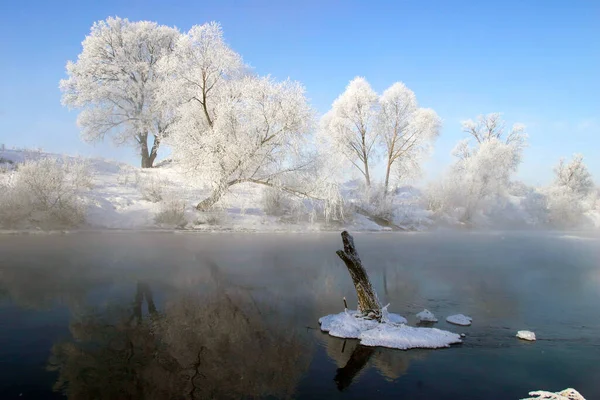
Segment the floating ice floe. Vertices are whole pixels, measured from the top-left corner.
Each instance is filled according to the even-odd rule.
[[[424,309],[424,310],[416,314],[416,317],[422,322],[438,322],[438,320],[434,315],[433,313],[426,309]]]
[[[379,322],[362,318],[357,311],[348,310],[344,312],[326,316],[319,319],[322,331],[327,332],[332,336],[343,338],[350,338],[359,339],[361,344],[367,346],[377,346],[400,349],[423,348],[444,348],[456,343],[461,343],[460,335],[434,328],[416,328],[405,325],[406,319],[396,314],[388,313],[386,322]]]
[[[457,314],[455,315],[447,316],[446,321],[452,324],[464,326],[470,326],[472,322],[472,318],[464,315],[462,314]]]
[[[526,398],[520,400],[586,400],[578,391],[572,388],[569,388],[562,391],[556,393],[545,391],[535,391],[529,392],[529,395],[535,397]]]
[[[532,341],[536,341],[536,337],[534,332],[523,330],[521,330],[517,332],[516,337],[517,337],[523,340]]]

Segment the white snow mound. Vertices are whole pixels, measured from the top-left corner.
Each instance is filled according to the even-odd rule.
[[[434,315],[433,313],[426,309],[424,309],[424,310],[416,314],[416,317],[422,322],[438,322],[438,320]]]
[[[354,310],[348,310],[337,314],[328,315],[319,319],[319,323],[321,324],[321,330],[334,337],[358,339],[361,333],[366,330],[372,329],[380,324],[376,321],[362,318],[358,318],[358,312]]]
[[[585,400],[585,398],[576,390],[572,388],[569,388],[562,391],[556,393],[545,391],[535,391],[529,392],[529,395],[535,397],[526,398],[520,400],[543,400],[541,399],[550,400]]]
[[[457,314],[455,315],[447,316],[446,321],[452,324],[464,326],[470,326],[472,322],[472,318],[464,315],[462,314]]]
[[[521,330],[517,332],[516,337],[520,338],[521,339],[531,341],[535,341],[536,339],[535,333],[530,331],[522,330]]]
[[[433,328],[418,328],[405,326],[406,319],[396,314],[388,313],[387,322],[380,323],[376,321],[361,318],[357,311],[348,310],[342,313],[325,316],[319,319],[321,330],[335,337],[359,339],[361,344],[367,346],[378,346],[405,350],[413,348],[439,348],[448,347],[452,344],[461,343],[460,335],[454,333]]]

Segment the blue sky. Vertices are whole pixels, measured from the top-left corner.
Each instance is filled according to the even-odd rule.
[[[127,17],[131,20],[150,20],[187,30],[193,25],[215,20],[222,24],[227,42],[259,73],[298,80],[304,84],[313,106],[323,114],[354,76],[365,76],[379,93],[396,81],[402,81],[415,92],[421,105],[433,108],[444,120],[443,130],[426,169],[429,177],[435,176],[451,161],[450,150],[463,135],[459,121],[482,113],[503,112],[508,123],[523,122],[528,126],[530,141],[519,176],[529,184],[546,184],[551,177],[552,167],[561,156],[582,152],[596,180],[600,183],[600,77],[600,1],[402,1],[172,1],[166,2],[134,0],[106,1],[22,1],[0,2],[0,33],[3,54],[0,63],[0,142],[10,146],[41,147],[49,151],[95,155],[138,163],[138,158],[132,149],[114,147],[108,143],[93,146],[81,142],[75,122],[77,112],[61,107],[58,81],[65,76],[65,63],[76,58],[93,22],[111,16]]]

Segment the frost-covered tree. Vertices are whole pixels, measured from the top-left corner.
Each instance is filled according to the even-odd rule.
[[[232,186],[246,181],[275,187],[289,175],[305,167],[310,161],[305,158],[302,150],[311,128],[313,114],[304,95],[304,89],[299,83],[288,80],[279,82],[269,77],[260,77],[248,74],[240,56],[230,49],[224,41],[221,28],[218,24],[213,23],[194,27],[178,40],[172,56],[161,65],[161,71],[168,77],[161,91],[161,97],[171,107],[175,107],[175,121],[169,129],[169,143],[173,151],[173,156],[185,170],[211,185],[213,190],[211,195],[197,205],[198,209],[205,210],[217,202]]]
[[[377,95],[366,80],[360,76],[350,82],[345,91],[333,102],[331,110],[322,117],[320,129],[322,136],[326,138],[334,153],[341,156],[355,167],[364,176],[367,187],[371,185],[371,179],[369,167],[375,152],[378,139],[378,133],[376,128],[378,99]]]
[[[432,142],[439,134],[441,120],[433,110],[419,108],[414,92],[406,87],[403,83],[397,82],[386,90],[379,99],[377,131],[382,143],[386,156],[386,169],[384,187],[384,193],[388,190],[391,171],[393,166],[397,168],[396,174],[400,179],[412,176],[418,175],[421,157],[427,153]]]
[[[560,160],[558,164],[554,169],[555,177],[554,186],[566,188],[579,197],[583,198],[592,192],[594,188],[594,184],[591,175],[583,161],[583,155],[579,154],[575,154],[571,162],[567,163],[564,158]]]
[[[60,88],[63,92],[62,103],[72,108],[81,109],[78,119],[78,124],[82,130],[82,138],[89,142],[103,140],[105,136],[111,135],[116,145],[133,144],[140,150],[142,168],[152,167],[162,140],[170,123],[170,115],[157,99],[156,92],[164,76],[157,72],[157,63],[171,52],[179,34],[176,29],[147,21],[131,22],[127,19],[111,18],[94,23],[89,34],[82,43],[83,49],[76,62],[69,61],[66,67],[68,78],[60,81]],[[149,150],[148,139],[153,136],[153,147]]]
[[[479,115],[476,122],[471,119],[462,122],[463,131],[472,136],[479,144],[496,139],[507,144],[511,144],[524,145],[527,137],[525,134],[525,125],[518,123],[514,124],[511,130],[507,133],[505,121],[503,121],[501,113],[492,113],[485,115]]]
[[[525,127],[521,124],[515,124],[510,131],[506,131],[504,122],[497,113],[484,116],[479,116],[477,122],[470,120],[463,122],[463,129],[475,139],[475,144],[471,143],[473,139],[466,139],[459,142],[452,153],[458,158],[446,178],[449,183],[439,186],[447,189],[434,194],[445,198],[434,202],[445,205],[446,212],[454,213],[460,211],[456,218],[466,223],[472,223],[475,215],[485,209],[505,200],[512,177],[519,167],[522,156],[522,151],[526,143]]]
[[[470,223],[475,213],[480,210],[486,201],[493,201],[506,194],[512,176],[516,172],[521,161],[521,148],[513,144],[506,144],[495,138],[491,138],[480,144],[477,148],[473,149],[469,157],[459,160],[455,166],[456,183],[464,199],[463,205],[465,210],[461,220]]]
[[[553,225],[560,227],[571,227],[579,225],[583,222],[584,214],[592,208],[595,201],[596,192],[592,177],[583,161],[583,156],[580,154],[575,154],[569,163],[562,158],[554,169],[555,177],[553,184],[547,189],[548,209],[550,216],[550,220]]]

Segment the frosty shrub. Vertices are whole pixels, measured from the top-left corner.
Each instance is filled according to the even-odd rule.
[[[322,216],[326,223],[334,222],[342,222],[351,220],[354,212],[354,208],[352,204],[347,201],[343,196],[338,185],[323,183],[319,189],[319,197],[323,199],[315,202],[313,219],[317,216]]]
[[[584,214],[586,210],[583,203],[576,194],[566,187],[551,187],[548,191],[548,207],[549,221],[554,228],[574,228],[582,224],[585,219]]]
[[[395,208],[393,202],[393,196],[385,194],[383,188],[377,187],[372,187],[368,195],[369,205],[368,210],[375,216],[391,222],[394,218],[394,214]]]
[[[10,171],[14,168],[14,164],[12,160],[7,159],[0,157],[0,174],[8,173]]]
[[[288,194],[277,188],[266,187],[262,193],[262,204],[264,211],[267,215],[280,217],[285,215],[289,213],[292,207],[291,201]]]
[[[141,174],[137,173],[135,178],[136,180],[136,185],[141,194],[143,199],[155,203],[157,203],[163,200],[164,188],[166,184],[165,180],[155,176],[148,174],[143,173]]]
[[[213,208],[211,211],[200,212],[198,217],[195,222],[196,225],[208,225],[215,226],[222,225],[226,222],[227,218],[227,211]]]
[[[547,224],[549,216],[548,215],[548,199],[546,195],[536,190],[532,189],[525,193],[521,202],[521,207],[524,213],[525,213],[526,223],[533,226],[543,226]]]
[[[160,209],[155,218],[155,222],[160,225],[167,225],[179,227],[183,227],[188,224],[185,215],[185,211],[186,205],[185,201],[176,198],[171,196],[160,202]]]
[[[81,196],[84,190],[91,188],[91,177],[87,164],[81,161],[71,161],[49,158],[27,161],[19,166],[16,170],[8,174],[10,176],[2,181],[0,191],[0,226],[8,228],[12,228],[34,226],[46,229],[51,228],[69,227],[81,224],[84,220],[84,206],[81,200]]]
[[[450,190],[448,186],[448,179],[441,179],[441,180],[431,183],[425,189],[421,198],[422,206],[436,215],[440,215],[449,211]]]
[[[592,177],[583,161],[583,156],[579,154],[575,154],[569,163],[562,158],[554,169],[555,177],[553,184],[547,189],[548,203],[548,210],[550,223],[557,228],[574,228],[582,225],[587,220],[585,213],[589,211],[595,206],[595,201],[596,193]]]

